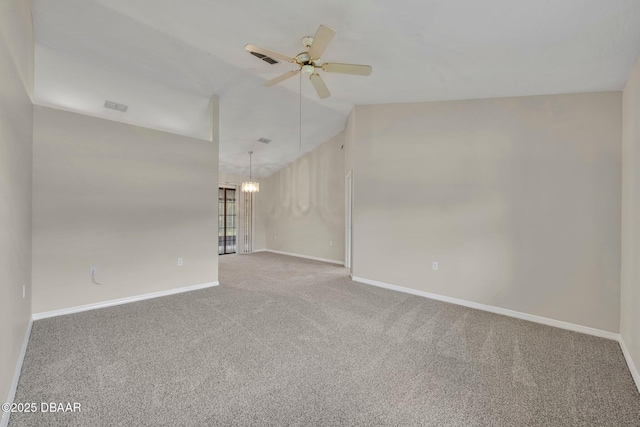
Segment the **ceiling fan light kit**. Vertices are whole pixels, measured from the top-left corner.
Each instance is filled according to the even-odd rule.
[[[300,68],[288,72],[265,82],[264,86],[271,86],[281,82],[300,73],[308,76],[318,95],[322,99],[329,97],[330,93],[321,76],[316,72],[320,70],[327,72],[366,76],[371,75],[372,67],[368,65],[347,64],[337,63],[322,63],[321,56],[328,45],[335,35],[335,30],[324,25],[320,25],[314,37],[306,36],[302,38],[303,45],[307,50],[293,57],[249,44],[244,47],[247,51],[257,57],[260,55],[285,62],[296,64]]]

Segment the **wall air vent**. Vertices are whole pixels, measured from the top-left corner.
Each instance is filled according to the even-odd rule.
[[[127,112],[128,106],[110,101],[106,100],[103,107],[107,108],[123,112]]]
[[[257,140],[260,142],[266,144],[270,143],[273,140],[266,138],[262,137]]]
[[[268,63],[272,65],[280,62],[268,56],[256,52],[250,51],[249,53]]]

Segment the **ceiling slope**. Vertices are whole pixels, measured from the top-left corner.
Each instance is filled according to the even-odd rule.
[[[621,90],[640,49],[640,2],[633,0],[520,0],[404,1],[400,3],[377,0],[271,1],[205,0],[32,0],[36,44],[36,103],[206,139],[208,135],[207,99],[214,94],[221,96],[220,147],[221,170],[230,173],[247,173],[247,151],[253,150],[256,176],[266,176],[340,132],[353,105],[410,102],[615,90]],[[246,53],[243,45],[250,43],[291,55],[302,52],[301,36],[314,34],[320,23],[337,29],[337,34],[323,55],[323,61],[371,64],[374,72],[368,77],[322,74],[333,96],[319,101],[309,82],[293,78],[267,89],[261,83],[291,69],[291,64],[270,65]],[[105,99],[130,106],[125,115],[102,108]],[[302,82],[302,150],[299,146],[299,93]],[[256,141],[262,136],[274,140],[267,146]]]

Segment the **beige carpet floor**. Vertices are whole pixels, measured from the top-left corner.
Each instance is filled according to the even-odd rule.
[[[640,397],[616,342],[352,282],[343,267],[269,253],[220,256],[220,287],[37,321],[33,327],[15,402],[81,402],[82,413],[19,413],[11,415],[10,426],[288,426],[640,426]]]

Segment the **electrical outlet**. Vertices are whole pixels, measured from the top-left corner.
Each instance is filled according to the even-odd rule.
[[[438,262],[434,261],[432,264],[432,269],[434,270],[438,270]]]
[[[22,286],[23,294],[23,299],[26,298],[26,285],[24,285]]]
[[[333,245],[332,241],[329,241],[329,245],[332,246],[333,246]]]
[[[274,235],[274,240],[277,240],[277,235]]]
[[[183,258],[178,258],[178,266],[183,266],[184,263]]]

